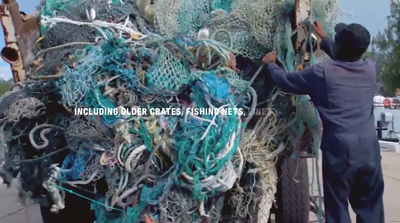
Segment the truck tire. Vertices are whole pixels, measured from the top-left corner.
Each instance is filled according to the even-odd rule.
[[[278,175],[280,178],[278,182],[278,186],[276,195],[277,207],[275,213],[276,223],[308,223],[309,221],[310,201],[308,171],[307,159],[299,158],[301,159],[280,159],[277,164]]]

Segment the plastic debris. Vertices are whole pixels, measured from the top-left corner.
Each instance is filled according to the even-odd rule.
[[[294,7],[294,1],[266,0],[87,0],[46,0],[41,3],[41,37],[37,43],[39,50],[30,70],[28,78],[0,99],[0,114],[1,176],[8,182],[19,175],[21,190],[37,202],[51,204],[53,213],[63,209],[65,193],[70,191],[62,185],[94,185],[104,182],[107,186],[106,193],[99,193],[102,198],[91,201],[98,223],[127,222],[267,222],[276,190],[277,177],[274,164],[280,153],[292,154],[306,127],[310,135],[310,145],[317,150],[321,128],[317,114],[306,97],[297,96],[293,98],[277,91],[262,74],[253,83],[249,81],[260,65],[258,59],[272,49],[280,51],[282,65],[289,70],[294,66],[294,53],[290,33],[287,28],[290,12]],[[180,108],[181,115],[158,115],[144,114],[74,115],[75,108],[106,108],[110,109],[135,108],[157,109]],[[332,22],[335,18],[338,4],[335,0],[327,1],[315,0],[312,5],[314,19]],[[243,109],[246,115],[220,113],[216,115],[190,113],[185,110],[194,108],[217,109]],[[256,108],[265,108],[265,114],[257,115]]]

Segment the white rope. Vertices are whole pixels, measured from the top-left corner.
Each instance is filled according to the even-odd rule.
[[[277,190],[277,186],[276,188],[278,177],[277,178],[276,168],[273,162],[272,165],[269,165],[262,169],[259,173],[259,181],[263,189],[262,192],[261,199],[259,203],[257,217],[257,222],[259,223],[263,223],[268,222],[270,215],[270,211],[275,200],[274,196]]]
[[[46,148],[49,144],[49,142],[47,138],[43,135],[45,134],[51,131],[49,130],[52,128],[64,131],[64,128],[62,128],[58,126],[50,124],[42,124],[34,127],[29,133],[29,138],[31,145],[35,148],[39,150]],[[35,141],[33,136],[35,131],[36,131],[41,128],[47,128],[40,133],[41,139],[45,142],[41,145],[38,145]]]
[[[145,145],[141,145],[132,151],[128,157],[125,162],[125,167],[126,171],[131,172],[133,172],[133,170],[136,166],[141,156],[146,149],[146,147]]]
[[[210,129],[214,122],[215,125],[215,120],[217,116],[223,108],[227,107],[230,105],[228,104],[226,105],[224,105],[219,108],[218,109],[212,120],[210,124],[207,128],[203,135],[200,139],[200,141],[204,140],[204,139],[207,135]]]
[[[206,214],[205,210],[204,203],[202,200],[199,204],[199,212],[200,216],[209,218],[210,216]]]
[[[129,195],[133,193],[139,189],[139,187],[133,187],[135,188],[131,188],[122,193],[120,197],[119,196],[119,201],[121,201]]]
[[[243,170],[244,161],[244,157],[240,147],[238,147],[237,152],[239,156],[239,165],[237,169],[237,172],[239,176],[241,175],[241,171]]]
[[[122,143],[121,144],[118,149],[117,154],[117,158],[120,165],[123,166],[124,164],[121,158],[121,152],[123,148],[125,143],[124,142]]]
[[[99,169],[95,169],[95,170],[90,177],[90,178],[84,181],[66,181],[65,183],[72,185],[86,185],[92,182],[95,178],[99,172]]]
[[[50,176],[47,180],[42,183],[43,188],[44,188],[48,191],[51,198],[53,202],[53,204],[50,209],[51,214],[52,213],[57,213],[61,210],[65,208],[65,192],[61,191],[55,186],[56,182],[59,178],[59,174],[60,168],[58,168],[56,164],[54,164],[50,166]]]
[[[210,120],[196,116],[190,113],[187,115],[192,118],[196,119],[202,122],[204,122],[211,123],[209,124],[216,126],[214,127],[218,127],[218,125]]]
[[[120,169],[120,173],[121,179],[120,177],[118,187],[117,189],[113,195],[112,199],[111,204],[112,207],[121,200],[119,196],[122,191],[124,191],[128,184],[129,178],[129,173],[127,172],[124,174],[122,169]]]
[[[239,176],[238,175],[236,172],[234,167],[231,161],[229,161],[225,167],[226,169],[227,170],[223,172],[225,173],[220,176],[223,176],[219,179],[217,179],[217,182],[221,184],[220,188],[219,189],[220,192],[226,192],[233,188],[234,185]]]
[[[131,138],[131,133],[130,135],[129,130],[130,126],[128,122],[122,119],[118,120],[121,122],[117,123],[116,123],[114,127],[116,132],[118,133],[118,135],[128,143],[131,143],[132,139]]]
[[[230,139],[223,150],[217,155],[217,159],[220,160],[224,157],[227,156],[230,151],[231,151],[235,144],[236,134],[237,133],[233,132],[231,137],[230,138]]]
[[[142,39],[147,37],[139,32],[120,24],[105,22],[107,21],[95,20],[92,22],[84,22],[71,20],[67,18],[63,17],[54,17],[42,16],[41,19],[41,23],[45,26],[52,26],[56,24],[57,23],[66,23],[81,26],[90,26],[96,28],[110,28],[125,32],[131,35],[138,37],[138,39]]]

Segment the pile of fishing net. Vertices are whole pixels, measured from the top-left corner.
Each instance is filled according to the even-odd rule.
[[[52,204],[51,212],[58,212],[65,207],[64,196],[69,190],[62,185],[89,186],[98,196],[91,201],[98,222],[267,222],[274,197],[278,177],[274,166],[279,154],[292,154],[296,145],[306,129],[309,134],[308,145],[317,150],[321,128],[317,113],[306,96],[290,96],[278,91],[264,71],[255,76],[263,54],[274,49],[278,51],[282,65],[289,71],[294,71],[294,53],[290,22],[294,8],[294,1],[265,0],[48,0],[40,4],[41,37],[37,42],[38,53],[32,64],[28,79],[16,85],[0,100],[1,175],[7,183],[18,176],[22,193],[42,204]],[[176,115],[74,115],[74,109],[83,108],[144,108],[153,109],[180,108],[184,113]],[[337,15],[337,1],[314,0],[312,4],[312,18],[331,22]],[[243,109],[247,115],[221,113],[210,115],[187,113],[185,108]],[[96,191],[96,184],[106,184],[106,191]],[[256,114],[256,108],[263,108],[264,114]]]

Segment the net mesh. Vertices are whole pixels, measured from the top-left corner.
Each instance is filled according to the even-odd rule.
[[[271,50],[273,46],[273,42],[274,38],[277,33],[280,24],[282,19],[280,15],[282,12],[282,1],[278,0],[260,0],[252,1],[242,0],[238,0],[234,2],[233,6],[232,14],[237,15],[241,19],[245,21],[250,27],[251,33],[259,44],[266,48],[267,50]],[[235,29],[230,32],[234,33]]]
[[[260,43],[256,41],[255,35],[252,35],[252,31],[248,23],[237,15],[231,14],[222,11],[213,13],[213,17],[208,26],[210,30],[212,38],[229,46],[233,49],[238,53],[246,57],[254,59],[261,57],[266,52],[266,48]]]
[[[8,121],[13,122],[17,122],[24,118],[28,119],[32,119],[37,117],[44,113],[43,109],[44,110],[46,109],[44,105],[41,101],[37,99],[32,97],[27,97],[29,98],[23,98],[19,100],[15,101],[13,101],[9,107],[5,109],[4,114],[8,119]]]
[[[158,33],[168,38],[173,38],[179,35],[185,35],[185,36],[193,39],[197,37],[197,33],[204,25],[207,21],[209,16],[210,11],[209,4],[207,0],[190,0],[186,1],[182,0],[158,0],[155,5],[155,11],[157,12],[155,16],[155,22],[157,33]]]
[[[157,92],[158,89],[160,89],[162,94],[166,96],[175,94],[180,91],[183,86],[188,83],[189,79],[190,73],[189,69],[178,59],[164,46],[160,46],[158,49],[159,54],[155,62],[149,69],[145,76],[146,78],[146,84],[150,92]]]

